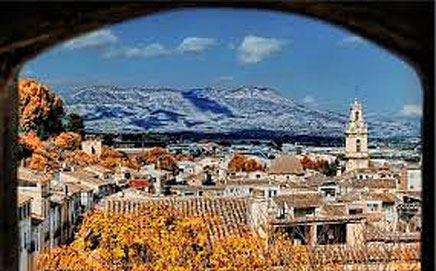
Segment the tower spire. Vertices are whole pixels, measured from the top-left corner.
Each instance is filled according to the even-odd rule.
[[[367,146],[368,141],[367,136],[367,124],[364,117],[363,113],[363,109],[361,103],[355,98],[352,104],[351,103],[349,120],[347,124],[345,132],[346,140],[346,156],[347,160],[346,169],[348,171],[356,169],[363,169],[369,167],[369,156]]]

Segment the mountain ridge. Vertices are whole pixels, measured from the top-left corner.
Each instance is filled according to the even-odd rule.
[[[68,110],[76,112],[84,116],[86,130],[90,132],[108,132],[131,133],[151,131],[156,132],[175,132],[196,131],[212,133],[217,132],[234,132],[239,130],[262,129],[287,133],[292,135],[333,136],[343,136],[345,124],[348,119],[347,115],[312,107],[299,103],[291,98],[283,97],[277,89],[261,86],[242,86],[234,88],[198,87],[184,90],[169,88],[153,88],[137,86],[126,87],[111,85],[96,85],[76,88],[70,92],[61,94],[67,104]],[[369,113],[368,124],[368,133],[374,137],[419,136],[419,124],[406,120],[386,121],[381,117]]]

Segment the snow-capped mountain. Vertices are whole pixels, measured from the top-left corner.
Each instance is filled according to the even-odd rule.
[[[96,86],[88,86],[72,90],[69,94],[62,94],[70,111],[76,112],[84,116],[86,129],[95,132],[142,132],[146,131],[165,132],[180,132],[184,131],[205,132],[233,132],[241,130],[264,130],[285,132],[294,135],[333,136],[343,136],[345,124],[348,118],[347,113],[341,114],[313,108],[300,104],[292,99],[281,96],[278,91],[265,87],[257,87],[247,86],[234,89],[197,88],[184,91],[166,88],[155,89],[139,87]],[[371,137],[414,136],[419,135],[419,125],[415,122],[404,120],[388,120],[375,116],[368,119],[368,131]]]

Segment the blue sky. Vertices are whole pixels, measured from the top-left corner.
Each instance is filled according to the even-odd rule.
[[[276,12],[253,10],[211,9],[184,9],[145,17],[114,25],[72,40],[49,50],[25,65],[20,75],[37,78],[55,90],[63,87],[96,84],[139,85],[185,89],[201,86],[221,86],[260,85],[276,88],[285,96],[316,107],[346,113],[351,100],[356,97],[362,100],[367,111],[415,118],[420,116],[422,99],[420,82],[413,69],[399,58],[369,42],[345,30],[307,18]]]

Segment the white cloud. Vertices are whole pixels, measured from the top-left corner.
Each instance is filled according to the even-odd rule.
[[[215,39],[210,38],[194,37],[187,37],[177,46],[176,51],[182,53],[191,52],[198,53],[196,52],[201,52],[212,46],[216,44],[216,43]]]
[[[401,115],[411,117],[418,117],[422,116],[422,107],[423,106],[414,104],[410,104],[408,105],[404,105],[401,111],[400,110]]]
[[[354,36],[349,36],[342,39],[337,43],[341,46],[349,45],[360,44],[365,43],[365,40],[362,38],[358,36],[352,35]]]
[[[103,55],[105,58],[109,58],[118,56],[131,57],[151,57],[165,55],[172,53],[162,45],[159,43],[153,43],[143,47],[132,47],[115,49],[111,49],[105,52]]]
[[[308,104],[316,104],[316,99],[312,96],[309,95],[305,96],[302,100],[303,103]]]
[[[104,47],[111,44],[118,42],[118,37],[109,30],[100,30],[98,31],[92,32],[81,36],[70,41],[66,42],[64,46],[69,49],[91,48],[95,48]]]
[[[277,52],[281,50],[283,46],[286,42],[283,40],[273,38],[269,38],[261,37],[253,35],[249,35],[244,37],[244,39],[238,48],[239,59],[242,63],[249,64],[254,64],[259,62],[263,60],[272,54]]]

